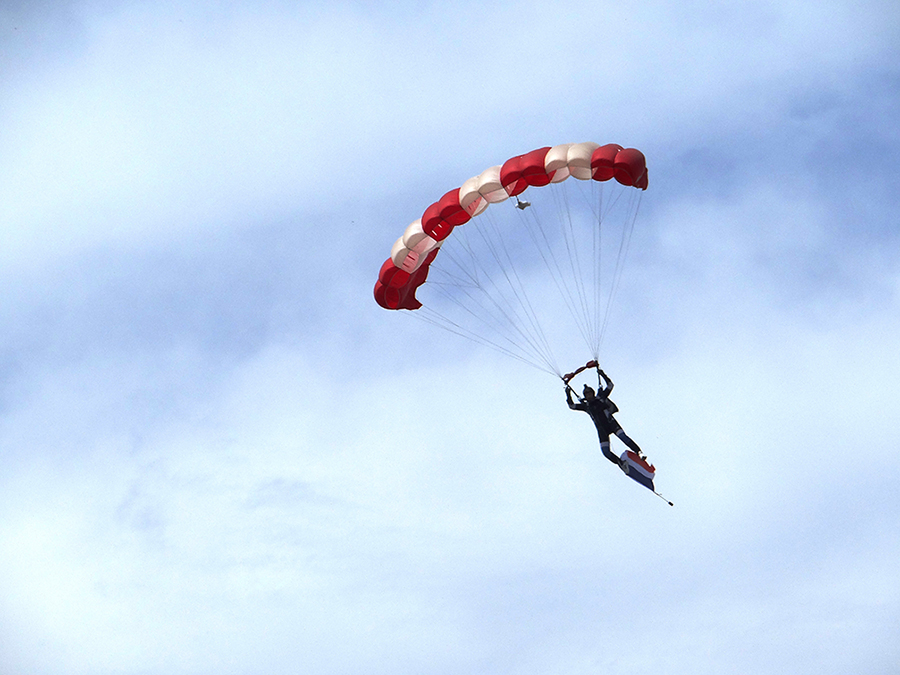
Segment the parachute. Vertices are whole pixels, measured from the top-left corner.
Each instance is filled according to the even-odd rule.
[[[447,192],[406,228],[380,269],[373,293],[377,303],[387,310],[408,310],[414,315],[561,377],[553,345],[571,342],[573,331],[579,333],[596,361],[642,193],[648,187],[648,174],[644,155],[638,149],[586,142],[542,147],[489,168]],[[613,214],[617,214],[619,244],[615,270],[610,278],[603,263],[609,246],[602,237]],[[571,319],[564,329],[557,324],[561,308],[566,308]],[[500,203],[515,197],[512,209]],[[603,184],[618,191],[609,197]],[[529,202],[519,198],[529,189]]]

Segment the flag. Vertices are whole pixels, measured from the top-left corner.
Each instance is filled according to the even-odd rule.
[[[637,454],[630,450],[626,450],[620,457],[623,463],[622,466],[624,472],[631,478],[651,491],[655,491],[653,480],[655,476],[655,467],[639,457]]]

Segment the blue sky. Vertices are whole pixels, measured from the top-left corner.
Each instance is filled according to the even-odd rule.
[[[900,663],[900,511],[896,498],[900,309],[899,11],[892,2],[578,3],[172,3],[5,3],[0,10],[0,563],[0,671],[25,674],[388,673],[889,673]],[[432,201],[482,169],[539,146],[584,140],[638,147],[647,155],[650,174],[604,354],[623,424],[658,466],[657,487],[677,503],[672,509],[622,476],[600,456],[590,421],[567,410],[557,380],[437,329],[378,308],[370,290],[393,241]]]

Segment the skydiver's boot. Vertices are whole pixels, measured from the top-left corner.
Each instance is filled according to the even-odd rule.
[[[629,437],[625,434],[624,430],[620,429],[616,432],[616,436],[631,450],[640,457],[641,460],[646,461],[646,457],[639,446]]]

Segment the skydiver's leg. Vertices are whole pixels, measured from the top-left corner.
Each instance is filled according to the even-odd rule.
[[[620,459],[613,454],[610,449],[610,439],[608,435],[605,436],[601,435],[600,438],[600,448],[602,453],[608,460],[612,462],[618,466],[620,465]]]
[[[618,438],[630,449],[637,454],[642,457],[644,456],[640,448],[630,437],[625,434],[624,430],[620,427],[615,433]]]

